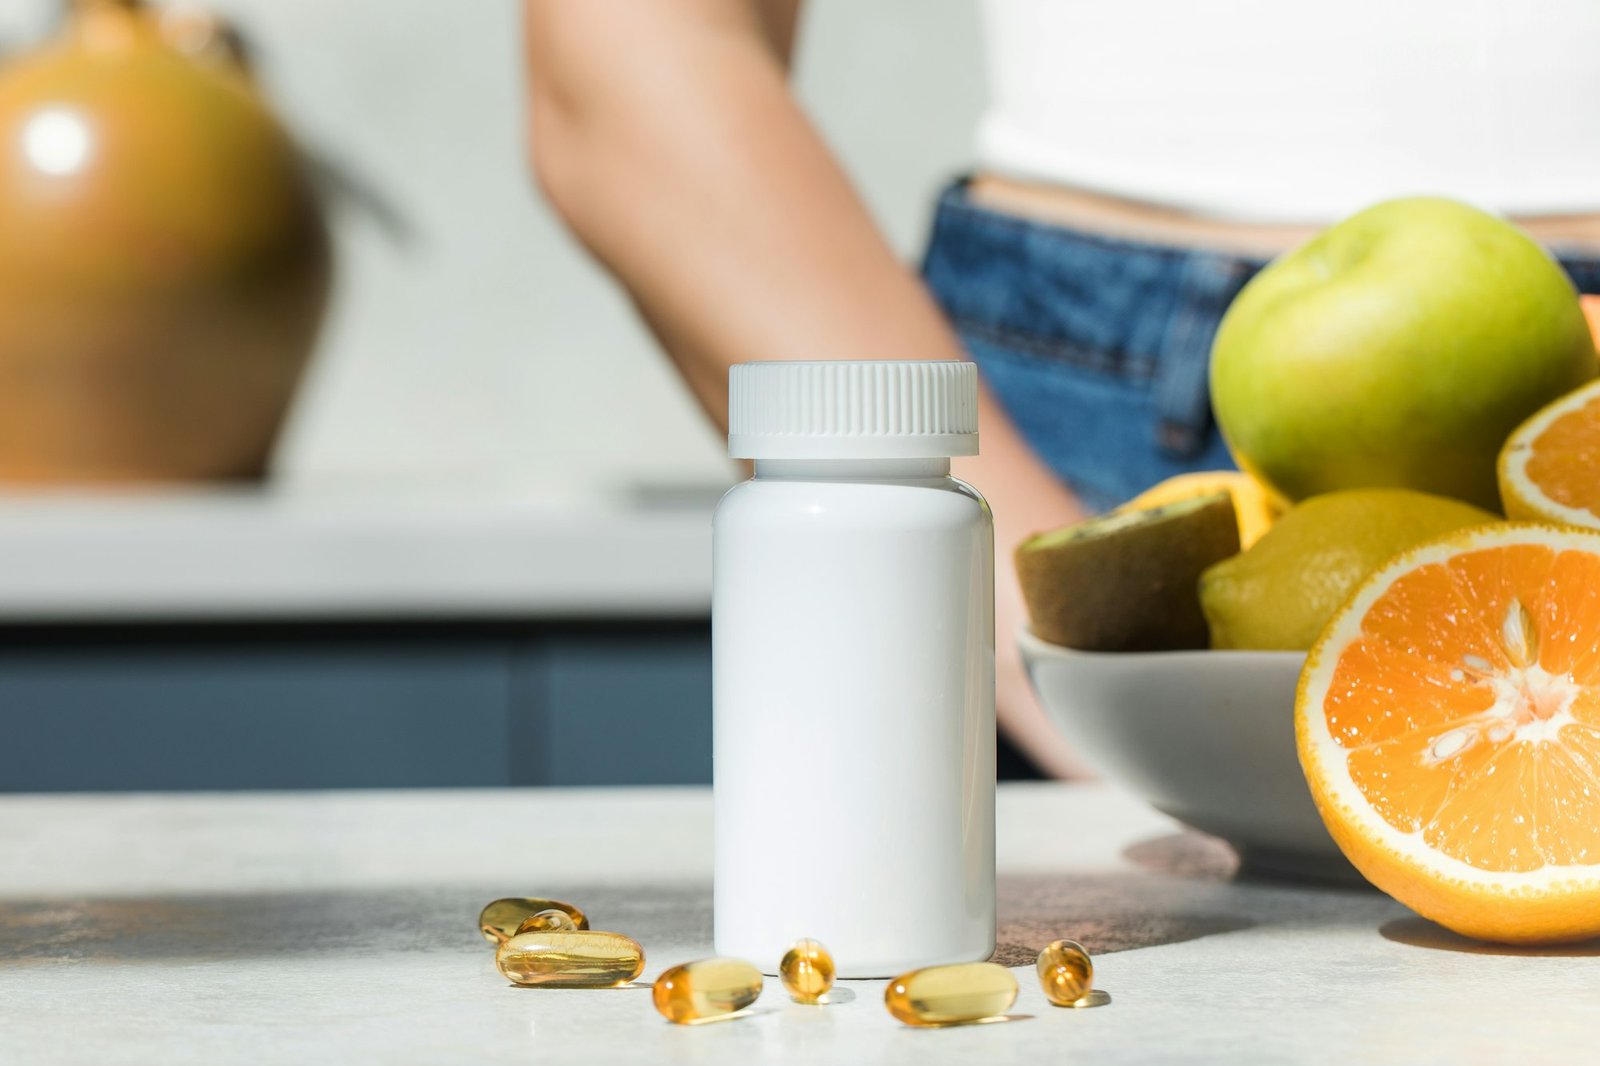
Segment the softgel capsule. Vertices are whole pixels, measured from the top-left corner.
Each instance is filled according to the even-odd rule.
[[[691,1024],[727,1016],[747,1008],[760,996],[764,983],[761,973],[750,963],[730,958],[709,958],[675,966],[663,972],[653,985],[652,997],[655,1007],[665,1018],[676,1024]]]
[[[804,938],[792,945],[780,961],[779,975],[785,988],[794,1001],[805,1004],[817,1004],[833,985],[836,967],[831,954],[816,939]]]
[[[1088,1004],[1084,1002],[1093,990],[1094,967],[1091,958],[1081,945],[1071,940],[1057,940],[1046,946],[1037,957],[1036,967],[1041,986],[1048,1000],[1054,1005],[1069,1007]]]
[[[627,984],[643,972],[645,958],[643,949],[636,941],[619,933],[590,930],[526,932],[512,936],[496,950],[496,965],[502,975],[515,984],[527,987],[571,988],[601,988]]]
[[[479,931],[492,944],[500,944],[514,936],[525,921],[535,915],[552,909],[562,911],[570,916],[576,928],[581,930],[589,927],[588,919],[584,912],[575,905],[558,900],[540,898],[509,897],[494,900],[484,907],[479,916]]]
[[[909,972],[891,980],[885,991],[885,1005],[890,1014],[906,1025],[917,1027],[937,1027],[999,1020],[1015,1002],[1019,989],[1016,979],[1004,966],[987,962],[928,967]]]

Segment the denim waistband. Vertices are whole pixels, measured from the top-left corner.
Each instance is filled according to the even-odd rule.
[[[964,182],[957,182],[941,196],[923,271],[959,333],[1088,371],[1147,382],[1157,418],[1157,445],[1177,457],[1197,452],[1211,423],[1206,379],[1211,341],[1221,315],[1242,286],[1267,262],[1264,258],[1111,237],[995,212],[969,200]]]

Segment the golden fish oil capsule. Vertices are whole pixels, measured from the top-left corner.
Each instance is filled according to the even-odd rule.
[[[479,920],[480,931],[487,941],[497,944],[502,943],[514,936],[523,922],[537,913],[552,909],[564,911],[570,916],[578,929],[585,930],[589,928],[588,919],[582,910],[571,904],[558,900],[534,898],[503,898],[493,901],[482,909]]]
[[[1036,965],[1040,982],[1047,999],[1057,1006],[1072,1006],[1082,1000],[1093,990],[1093,963],[1087,952],[1073,940],[1058,940],[1048,945],[1039,954]]]
[[[1002,1015],[1012,1006],[1018,994],[1017,980],[1005,967],[992,963],[970,963],[921,968],[892,979],[885,991],[885,1006],[892,1015],[904,1024],[921,1027],[954,1025],[982,1021]]]
[[[710,958],[675,966],[662,973],[653,986],[653,1001],[657,1010],[670,1021],[677,1024],[689,1024],[725,1016],[744,1009],[754,1003],[761,993],[764,983],[761,973],[751,964],[734,958]]]
[[[534,914],[522,921],[515,930],[515,935],[531,932],[570,932],[577,931],[578,927],[570,914],[563,910],[552,908]]]
[[[780,961],[779,972],[783,984],[794,1001],[806,1004],[815,1004],[829,991],[835,979],[835,966],[832,956],[820,942],[810,938],[803,938],[792,945]]]
[[[514,935],[496,950],[496,966],[506,978],[517,985],[564,988],[600,988],[625,984],[637,978],[644,968],[643,948],[629,937],[613,932],[584,930],[531,932]]]

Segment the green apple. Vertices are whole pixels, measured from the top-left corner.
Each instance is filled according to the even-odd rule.
[[[1457,202],[1434,197],[1387,201],[1346,219],[1269,265],[1245,286],[1224,317],[1214,341],[1210,374],[1216,419],[1239,465],[1294,500],[1334,490],[1367,487],[1398,487],[1445,495],[1498,511],[1496,456],[1509,432],[1538,408],[1596,375],[1596,350],[1573,286],[1558,264],[1522,231],[1504,220]]]

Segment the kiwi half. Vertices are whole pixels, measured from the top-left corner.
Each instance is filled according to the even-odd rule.
[[[1206,567],[1240,552],[1238,524],[1231,494],[1222,492],[1147,509],[1117,512],[1027,538],[1015,550],[1015,563],[1035,636],[1049,642],[1083,650],[1108,651],[1141,651],[1207,648],[1210,636],[1198,596],[1198,579]]]

